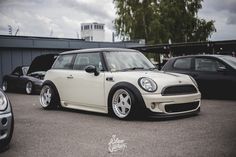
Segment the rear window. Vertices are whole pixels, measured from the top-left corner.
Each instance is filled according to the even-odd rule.
[[[72,60],[74,56],[74,54],[70,54],[72,55],[63,55],[59,56],[54,65],[53,66],[54,69],[72,69]]]
[[[174,63],[173,67],[176,69],[182,69],[187,70],[191,69],[191,58],[179,58],[181,59],[177,59]]]

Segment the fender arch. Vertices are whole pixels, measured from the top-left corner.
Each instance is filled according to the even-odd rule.
[[[112,110],[111,104],[112,100],[112,97],[116,90],[121,89],[119,88],[127,89],[134,94],[136,101],[136,105],[135,103],[137,111],[137,112],[142,113],[140,114],[145,113],[146,113],[146,106],[141,93],[137,87],[136,87],[132,84],[128,82],[119,82],[112,86],[112,87],[108,95],[108,101],[107,99],[108,107],[108,111],[110,115]]]

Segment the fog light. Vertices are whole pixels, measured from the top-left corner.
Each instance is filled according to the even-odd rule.
[[[7,124],[7,118],[3,118],[1,122],[3,126]]]
[[[151,106],[152,109],[155,109],[156,105],[155,103],[152,103]]]

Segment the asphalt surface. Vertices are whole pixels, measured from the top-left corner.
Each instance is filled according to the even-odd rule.
[[[160,157],[164,156],[168,157],[172,156],[187,157],[221,157],[225,156],[232,157],[236,156],[236,101],[210,100],[202,100],[201,113],[197,116],[174,119],[163,120],[153,119],[149,119],[126,121],[121,121],[103,114],[98,114],[94,113],[70,110],[65,110],[47,111],[42,109],[39,104],[39,100],[38,96],[31,96],[20,94],[13,94],[7,93],[12,103],[15,117],[15,128],[12,140],[8,150],[0,154],[1,157],[84,157],[116,156],[143,157]],[[109,154],[108,148],[112,135],[116,135],[121,141],[120,145],[113,145],[124,149]]]

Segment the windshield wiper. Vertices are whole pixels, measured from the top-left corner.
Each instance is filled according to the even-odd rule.
[[[127,68],[120,70],[123,71],[136,70],[139,69],[144,69],[144,67],[134,67],[130,68]]]

